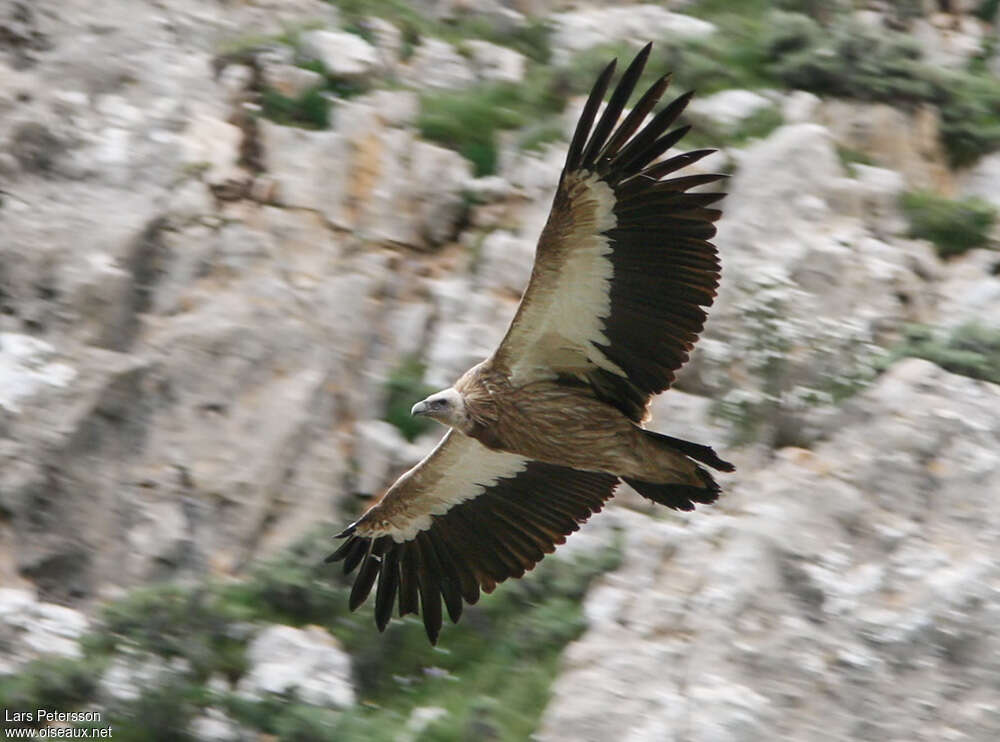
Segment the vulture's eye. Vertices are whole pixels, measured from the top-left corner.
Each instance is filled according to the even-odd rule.
[[[440,399],[438,400],[433,400],[429,403],[432,409],[443,409],[447,407],[447,400]]]

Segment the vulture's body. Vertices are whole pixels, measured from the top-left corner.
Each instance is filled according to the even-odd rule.
[[[659,79],[618,124],[650,51],[647,45],[624,74],[601,117],[593,124],[614,68],[614,62],[601,74],[585,107],[570,147],[548,222],[539,241],[531,279],[506,335],[492,356],[463,375],[453,386],[415,405],[414,413],[432,417],[452,427],[432,453],[401,478],[342,535],[348,539],[329,560],[343,560],[346,573],[360,567],[350,600],[352,610],[365,600],[378,577],[375,618],[383,630],[398,600],[399,615],[421,611],[430,641],[436,641],[442,620],[441,599],[456,622],[464,601],[472,603],[506,578],[522,576],[611,497],[622,479],[650,500],[685,511],[718,498],[719,488],[703,465],[726,471],[732,470],[711,448],[642,429],[650,397],[669,387],[702,328],[719,281],[719,261],[710,240],[720,211],[708,208],[722,193],[686,193],[688,188],[718,180],[721,174],[663,178],[712,151],[701,150],[659,160],[688,131],[686,127],[667,131],[691,97],[682,95],[641,126],[667,86],[668,78]]]

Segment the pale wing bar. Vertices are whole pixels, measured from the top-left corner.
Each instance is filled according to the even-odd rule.
[[[669,130],[689,102],[692,93],[683,94],[658,113],[643,129],[631,136],[667,86],[668,77],[658,79],[615,133],[610,133],[623,104],[630,97],[650,51],[648,44],[627,69],[579,158],[567,157],[566,172],[577,170],[595,172],[614,191],[616,226],[605,233],[611,244],[610,312],[602,318],[608,342],[593,343],[609,361],[626,373],[629,389],[624,389],[620,379],[606,378],[617,374],[602,367],[590,373],[593,388],[632,417],[640,420],[648,396],[668,388],[703,328],[706,317],[704,309],[713,302],[720,279],[720,265],[716,249],[711,242],[721,211],[708,207],[724,197],[725,193],[687,193],[688,189],[725,178],[721,173],[662,179],[714,152],[709,149],[690,151],[661,162],[655,161],[681,139],[689,127]],[[604,96],[604,85],[595,86],[573,139],[587,140],[597,107],[591,104]]]
[[[524,384],[545,376],[587,382],[597,397],[614,405],[636,422],[643,420],[649,397],[669,387],[705,324],[705,307],[712,303],[719,282],[720,264],[712,239],[720,212],[710,206],[723,197],[723,193],[687,193],[689,189],[725,178],[720,174],[666,177],[713,152],[699,149],[659,161],[689,131],[687,126],[672,128],[692,96],[685,93],[643,123],[668,86],[669,76],[659,77],[619,124],[649,55],[648,45],[628,67],[599,119],[597,115],[616,63],[605,68],[587,101],[572,141],[549,219],[540,239],[531,280],[508,332],[493,358],[500,366],[509,370],[514,384]]]

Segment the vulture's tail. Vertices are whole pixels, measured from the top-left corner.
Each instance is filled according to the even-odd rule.
[[[665,484],[648,482],[626,477],[621,478],[641,495],[655,502],[677,510],[689,511],[694,509],[695,503],[708,504],[715,502],[721,493],[721,489],[707,470],[695,464],[697,474],[704,484],[703,488],[688,484],[669,483]]]
[[[644,433],[647,437],[667,447],[716,470],[726,472],[731,472],[735,470],[735,466],[731,463],[721,459],[711,447],[676,438],[645,429]]]
[[[709,504],[717,500],[722,491],[709,471],[702,466],[690,462],[693,468],[692,479],[699,483],[655,483],[627,477],[621,478],[641,495],[653,501],[678,510],[693,510],[695,503]],[[643,434],[659,447],[663,447],[720,471],[730,472],[735,469],[734,465],[720,458],[711,447],[698,444],[644,429]]]

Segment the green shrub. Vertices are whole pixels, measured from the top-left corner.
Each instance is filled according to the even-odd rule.
[[[220,707],[243,726],[286,740],[395,740],[403,731],[414,707],[432,705],[445,707],[448,714],[425,732],[421,739],[482,738],[487,731],[496,739],[514,741],[530,737],[546,704],[562,648],[585,628],[580,601],[592,580],[621,562],[621,540],[598,549],[577,552],[572,559],[550,556],[521,580],[508,582],[474,606],[467,606],[462,622],[445,630],[439,647],[429,646],[419,617],[392,621],[383,635],[373,627],[370,603],[352,615],[347,608],[349,581],[341,576],[339,566],[321,563],[334,545],[325,527],[270,562],[257,566],[244,581],[186,587],[164,586],[139,590],[104,609],[104,636],[88,644],[105,654],[125,642],[166,657],[183,656],[193,664],[192,672],[156,688],[146,688],[135,701],[111,703],[104,717],[123,741],[191,739],[190,723],[206,706]],[[257,701],[209,690],[204,683],[215,672],[227,673],[227,664],[219,659],[220,637],[242,648],[248,632],[234,630],[247,621],[321,624],[337,637],[351,657],[361,704],[343,712],[333,712],[279,696]],[[32,663],[18,675],[0,680],[0,704],[10,708],[75,708],[91,704],[108,655],[84,660],[46,660]]]
[[[540,64],[549,64],[551,57],[551,46],[550,41],[551,29],[544,19],[532,18],[524,25],[502,33],[495,33],[491,29],[496,28],[491,25],[489,34],[482,36],[487,40],[512,48],[523,54],[531,60]]]
[[[774,13],[767,45],[767,70],[787,86],[811,91],[818,94],[903,105],[933,103],[939,108],[941,116],[941,139],[952,165],[958,167],[970,164],[983,154],[1000,148],[1000,86],[984,65],[964,70],[942,70],[923,61],[919,43],[906,35],[842,20],[823,30],[805,15],[789,13]]]
[[[865,100],[907,103],[936,100],[939,85],[936,72],[920,61],[920,48],[916,41],[905,35],[877,31],[859,23],[840,23],[829,32],[820,32],[818,25],[811,31],[806,31],[808,18],[795,14],[775,14],[776,26],[769,50],[772,59],[771,68],[776,76],[789,87],[808,90],[819,94]]]
[[[487,87],[476,87],[465,91],[424,93],[421,97],[421,108],[418,124],[422,137],[455,150],[472,162],[477,176],[493,174],[497,167],[497,130],[520,127],[528,120],[517,107],[516,88],[505,85],[492,85]]]
[[[326,129],[329,125],[329,114],[330,104],[324,93],[323,87],[317,87],[305,92],[297,98],[289,98],[270,88],[264,88],[261,92],[260,102],[263,116],[282,125],[292,125],[310,129]]]
[[[484,83],[460,91],[427,91],[421,97],[421,110],[417,123],[422,137],[458,151],[473,163],[478,176],[495,173],[497,165],[497,135],[499,131],[519,128],[552,114],[561,113],[572,90],[564,82],[563,76],[547,68],[534,67],[521,84]]]
[[[942,74],[942,82],[937,101],[941,112],[941,138],[947,150],[951,164],[956,167],[968,166],[973,163],[982,155],[1000,149],[1000,84],[988,70],[979,73],[956,71]]]
[[[428,645],[420,619],[411,617],[392,622],[383,635],[373,629],[370,607],[335,621],[329,626],[351,653],[358,691],[370,704],[346,712],[340,722],[341,738],[393,739],[388,730],[399,729],[414,707],[430,705],[445,707],[449,715],[435,724],[423,739],[483,738],[479,735],[466,736],[470,728],[486,725],[498,733],[496,739],[515,741],[529,738],[548,700],[549,689],[557,671],[559,655],[566,644],[579,636],[585,626],[581,608],[582,597],[592,580],[620,563],[620,541],[598,551],[575,554],[573,559],[549,556],[521,580],[507,582],[474,606],[467,606],[459,624],[446,626],[437,649]]]
[[[988,244],[989,233],[997,217],[995,207],[976,197],[959,200],[951,200],[927,191],[906,192],[902,197],[902,208],[909,221],[911,236],[932,241],[941,257],[946,258]]]
[[[836,148],[838,157],[842,165],[849,173],[853,174],[854,170],[853,166],[857,164],[872,166],[876,164],[869,154],[844,146],[838,145]]]
[[[340,574],[322,562],[340,543],[333,540],[331,529],[324,527],[303,539],[274,558],[260,563],[252,569],[246,579],[219,587],[220,599],[236,614],[250,614],[256,620],[293,625],[318,624],[327,622],[346,611],[346,589],[343,580],[331,582],[331,574]]]
[[[770,22],[763,38],[766,58],[770,63],[798,53],[810,50],[823,40],[825,33],[818,23],[808,16],[800,13],[788,12],[776,12],[769,15]]]
[[[424,382],[425,365],[416,357],[412,356],[402,360],[399,366],[392,371],[386,385],[387,396],[385,414],[383,419],[397,427],[407,440],[411,441],[437,424],[434,421],[424,417],[414,417],[410,411],[413,405],[436,391]]]
[[[762,16],[774,7],[776,0],[743,0],[737,4],[729,0],[695,0],[685,10],[685,12],[697,17],[717,22],[721,19],[735,15],[758,17]]]
[[[275,718],[274,731],[281,742],[336,742],[346,739],[337,733],[341,714],[328,709],[300,704],[290,704]]]
[[[502,28],[490,20],[479,18],[462,19],[443,29],[440,35],[455,43],[468,39],[481,39],[516,50],[531,60],[540,64],[549,64],[551,57],[551,49],[550,40],[551,30],[545,19],[532,18],[525,25],[508,29]]]
[[[76,709],[87,703],[93,697],[103,663],[99,661],[49,657],[31,661],[16,674],[0,677],[0,707],[13,711],[33,711],[40,708],[63,711]],[[30,722],[26,722],[25,726],[35,726]]]
[[[208,697],[204,687],[181,679],[177,679],[160,686],[144,689],[136,700],[113,704],[102,721],[113,729],[114,739],[129,742],[196,742],[190,728],[191,723],[201,708],[207,704]]]
[[[977,17],[987,22],[995,22],[1000,10],[1000,0],[980,0],[980,1],[974,12]]]
[[[916,357],[931,361],[950,372],[995,383],[1000,383],[1000,329],[971,322],[962,325],[944,334],[926,325],[913,325],[907,328],[903,339],[893,348],[879,364],[883,370],[899,359],[905,357]]]
[[[548,143],[561,140],[565,138],[563,125],[556,117],[525,128],[520,134],[518,140],[518,147],[524,151],[534,151],[543,149]]]
[[[738,123],[730,132],[722,134],[716,139],[716,145],[737,146],[751,140],[765,138],[777,128],[783,124],[783,117],[779,108],[773,105],[764,107],[756,111]]]
[[[347,611],[348,584],[340,575],[339,565],[322,565],[321,560],[332,548],[328,532],[308,539],[269,564],[258,567],[244,584],[225,586],[223,600],[254,608],[255,615],[263,620],[322,624],[336,636],[351,655],[356,687],[363,704],[337,715],[283,698],[254,702],[231,695],[222,701],[227,713],[244,724],[284,739],[342,739],[395,740],[414,707],[429,705],[446,707],[448,715],[430,727],[420,739],[466,739],[470,729],[488,726],[503,740],[522,740],[530,736],[546,703],[562,648],[585,628],[580,605],[588,585],[595,577],[617,566],[621,557],[621,542],[590,552],[579,552],[571,559],[550,556],[521,580],[508,582],[474,606],[467,606],[460,624],[447,626],[438,648],[429,646],[419,617],[392,621],[383,635],[376,631],[372,621],[370,602],[353,614]]]
[[[925,13],[926,3],[922,0],[891,0],[889,10],[895,20],[900,23],[907,24],[915,19],[923,17]]]
[[[250,618],[250,612],[233,603],[222,601],[217,593],[208,587],[189,588],[171,584],[165,584],[135,590],[125,598],[106,607],[103,614],[104,628],[116,644],[123,642],[164,657],[183,657],[190,663],[196,677],[203,680],[215,673],[220,673],[231,680],[237,679],[245,670],[244,642],[231,631],[234,623]]]
[[[365,18],[375,16],[395,24],[402,31],[404,39],[404,59],[424,36],[438,37],[453,43],[472,38],[479,38],[515,49],[534,61],[545,65],[549,62],[551,51],[549,40],[550,30],[544,19],[531,18],[523,26],[505,29],[485,19],[461,15],[461,10],[456,18],[444,20],[436,20],[431,13],[422,12],[418,6],[405,0],[332,0],[340,9],[348,31],[365,35]]]

